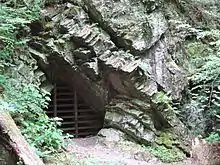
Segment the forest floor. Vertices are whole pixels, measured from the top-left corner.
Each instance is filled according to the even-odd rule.
[[[126,146],[118,145],[113,145],[104,141],[100,141],[99,137],[95,136],[96,137],[73,139],[73,143],[70,143],[67,148],[68,153],[75,156],[74,157],[75,159],[73,163],[69,163],[72,165],[191,165],[195,164],[190,162],[192,161],[189,159],[185,161],[181,162],[173,163],[166,164],[153,157],[149,156],[150,154],[148,153],[144,150],[140,148],[138,149],[129,144],[126,144]]]

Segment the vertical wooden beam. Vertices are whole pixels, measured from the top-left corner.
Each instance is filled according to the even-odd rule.
[[[55,82],[55,86],[53,92],[54,96],[53,101],[54,113],[54,117],[57,117],[57,86]]]
[[[75,130],[75,135],[77,139],[78,136],[78,113],[77,100],[77,94],[74,90],[74,109],[75,115],[74,116]]]

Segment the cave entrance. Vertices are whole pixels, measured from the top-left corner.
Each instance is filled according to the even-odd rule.
[[[61,128],[64,132],[72,134],[77,138],[80,137],[85,137],[89,136],[96,135],[98,132],[103,126],[103,115],[88,105],[78,93],[72,88],[65,83],[60,80],[57,80],[54,84],[53,82],[54,87],[51,94],[51,101],[48,108],[46,112],[49,117],[58,117],[63,119],[61,126]]]

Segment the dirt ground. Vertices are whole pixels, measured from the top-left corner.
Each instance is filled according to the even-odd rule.
[[[191,165],[195,164],[189,159],[183,162],[173,163],[168,164],[160,162],[158,159],[150,157],[149,159],[149,155],[145,154],[143,151],[137,152],[140,154],[134,154],[133,152],[127,151],[121,149],[120,146],[115,146],[109,145],[104,142],[100,141],[100,140],[96,135],[95,137],[85,138],[74,139],[72,144],[69,145],[67,149],[70,153],[74,155],[77,163],[72,163],[75,165],[128,165]],[[132,146],[129,147],[133,148]]]

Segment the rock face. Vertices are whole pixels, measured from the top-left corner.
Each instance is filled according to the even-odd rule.
[[[155,94],[161,91],[166,93],[170,93],[172,99],[177,100],[181,100],[183,91],[187,84],[187,80],[184,72],[182,68],[184,60],[180,45],[187,35],[184,30],[175,26],[169,18],[173,17],[175,20],[184,21],[181,17],[181,12],[178,10],[177,3],[167,2],[163,0],[156,1],[148,0],[139,0],[135,1],[129,0],[101,0],[79,0],[60,4],[50,2],[42,12],[42,20],[38,21],[39,26],[30,26],[32,34],[34,35],[29,43],[29,51],[38,62],[38,64],[46,74],[48,79],[52,81],[54,75],[63,79],[71,86],[75,86],[77,91],[84,99],[90,105],[101,112],[105,118],[105,127],[120,130],[133,140],[146,144],[151,144],[156,143],[161,133],[168,132],[173,141],[172,146],[177,147],[184,146],[177,142],[179,139],[184,141],[187,137],[187,130],[178,118],[172,108],[168,109],[163,106],[153,103],[152,99]],[[41,31],[35,29],[38,27],[43,27]]]
[[[16,162],[12,163],[10,163],[11,156],[8,150],[6,150],[5,145],[4,147],[1,143],[0,146],[1,147],[0,150],[0,164],[3,165],[12,165],[16,164]]]
[[[0,129],[0,164],[3,165],[15,165],[17,161],[17,159],[16,155],[15,155],[13,150],[10,146],[7,140],[4,136],[2,132],[1,131]]]

